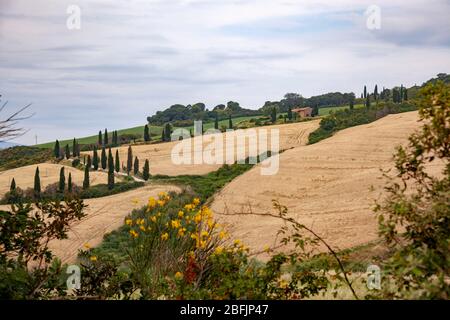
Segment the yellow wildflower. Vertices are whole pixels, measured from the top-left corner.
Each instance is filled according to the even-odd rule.
[[[97,257],[95,256],[91,256],[90,259],[92,261],[97,261]]]
[[[219,234],[219,238],[222,240],[227,237],[227,233],[225,231],[221,231]]]
[[[202,240],[200,240],[198,244],[198,247],[201,248],[205,248],[206,246],[206,241]]]
[[[219,254],[223,253],[223,247],[222,246],[218,246],[215,250],[215,254]]]
[[[145,226],[141,225],[140,228],[140,230],[145,232],[146,230]]]
[[[186,228],[181,228],[179,229],[178,230],[178,235],[180,236],[184,236],[186,231]]]
[[[180,224],[179,220],[172,220],[171,223],[172,228],[176,229],[180,228],[181,225]]]
[[[185,210],[190,211],[195,207],[191,204],[186,204],[184,207]]]
[[[194,258],[195,256],[195,252],[194,251],[190,251],[188,254],[188,255],[190,258]]]
[[[178,213],[178,217],[182,218],[184,216],[184,212],[180,210]]]
[[[160,207],[163,207],[165,205],[165,201],[163,200],[158,200],[157,202]]]
[[[168,233],[166,233],[168,232],[164,233],[161,235],[161,239],[163,240],[167,240],[169,237]]]
[[[183,273],[179,272],[176,272],[175,274],[175,278],[176,280],[180,280],[183,279]]]
[[[193,205],[198,206],[196,205],[200,204],[200,199],[198,198],[194,198],[193,201]]]
[[[137,238],[138,237],[138,233],[134,230],[130,230],[129,232],[130,234],[133,238]]]
[[[149,208],[153,208],[156,207],[156,199],[152,197],[150,197],[148,202],[148,206]]]
[[[155,216],[153,216],[149,219],[153,222],[156,222],[157,221],[157,217]]]
[[[130,226],[133,224],[133,220],[131,219],[126,219],[125,223]]]
[[[194,220],[196,223],[200,223],[202,219],[202,216],[200,214],[196,214],[198,215],[195,215]]]
[[[234,244],[235,246],[239,246],[241,242],[239,239],[235,239],[237,240],[234,240]]]
[[[210,234],[206,231],[202,231],[201,234],[202,237],[206,237]]]
[[[84,246],[84,248],[88,249],[92,248],[91,247],[89,243],[85,243]]]
[[[271,251],[270,246],[266,245],[265,247],[264,245],[264,251],[268,253]]]

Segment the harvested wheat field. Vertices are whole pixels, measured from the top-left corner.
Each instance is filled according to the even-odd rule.
[[[41,164],[22,167],[0,172],[0,197],[4,195],[10,189],[10,185],[13,178],[15,179],[16,185],[22,189],[33,188],[34,184],[34,177],[37,165],[39,167],[40,173],[41,185],[43,189],[50,184],[55,183],[59,181],[60,170],[62,165],[47,163],[41,163]],[[78,169],[71,167],[65,166],[65,176],[67,181],[70,172],[72,175],[72,182],[81,186],[84,178],[84,172]],[[94,172],[90,172],[90,181],[91,185],[101,184],[107,182],[107,175],[102,172]]]
[[[160,174],[173,176],[180,175],[189,174],[193,175],[198,174],[205,174],[218,169],[222,165],[214,164],[173,164],[171,157],[172,148],[180,142],[169,142],[166,143],[132,146],[133,155],[133,159],[136,155],[139,158],[141,169],[146,159],[150,160],[150,170],[151,174]],[[253,128],[258,132],[263,129],[271,130],[278,129],[280,133],[280,149],[282,150],[297,146],[306,144],[310,132],[318,128],[320,120],[314,120],[312,121]],[[126,163],[128,146],[118,147],[120,159],[122,163]],[[226,150],[231,150],[231,148],[227,148],[224,142],[222,154],[226,154]],[[238,148],[244,149],[244,144],[239,144],[234,147],[234,151]],[[211,135],[218,136],[224,140],[225,134]],[[203,147],[208,146],[210,142],[203,141]],[[194,143],[200,138],[187,139]],[[248,150],[248,139],[245,146]],[[111,150],[115,155],[115,148]],[[191,157],[194,158],[193,152]]]
[[[179,187],[164,185],[150,185],[144,187],[119,194],[100,198],[84,200],[85,205],[89,206],[83,211],[87,214],[81,221],[73,223],[68,234],[68,239],[50,242],[50,248],[54,254],[60,258],[62,262],[69,263],[75,261],[79,250],[87,244],[94,246],[98,245],[102,240],[105,234],[117,229],[124,223],[124,219],[133,209],[143,207],[147,202],[150,196],[156,197],[160,192],[179,191]],[[0,210],[10,208],[7,206],[0,206]]]
[[[274,218],[249,216],[227,216],[221,214],[241,212],[253,212],[258,213],[273,212],[272,205],[273,199],[288,207],[290,215],[300,222],[310,227],[325,238],[333,246],[342,249],[365,243],[377,237],[377,223],[372,210],[375,200],[380,195],[384,182],[380,168],[389,168],[393,167],[392,158],[396,146],[406,142],[409,135],[419,127],[417,112],[411,112],[394,115],[390,115],[371,124],[354,127],[339,132],[334,136],[313,145],[297,147],[280,154],[280,170],[276,176],[262,176],[256,167],[234,180],[215,196],[211,208],[230,226],[234,237],[241,239],[255,251],[259,251],[266,245],[272,246],[281,225],[279,220]]]

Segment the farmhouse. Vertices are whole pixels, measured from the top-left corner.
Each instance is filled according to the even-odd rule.
[[[310,107],[305,107],[301,108],[296,108],[291,111],[295,113],[301,118],[310,117],[312,116],[313,109]]]

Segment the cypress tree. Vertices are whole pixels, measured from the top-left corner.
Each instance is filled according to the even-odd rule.
[[[65,149],[65,154],[67,159],[70,159],[71,155],[69,146],[67,143]]]
[[[117,148],[116,152],[115,161],[115,170],[117,173],[120,172],[120,168],[119,153]]]
[[[370,95],[367,95],[366,102],[366,107],[369,108],[370,108]]]
[[[399,95],[399,101],[397,102],[401,103],[403,99],[403,85],[401,85]]]
[[[69,172],[68,181],[68,192],[71,193],[72,193],[72,179],[71,172]]]
[[[219,122],[217,112],[215,118],[214,128],[217,130],[219,129]]]
[[[60,144],[58,140],[56,140],[54,147],[54,154],[55,158],[60,158]]]
[[[367,97],[367,89],[365,84],[364,89],[364,99],[368,98]]]
[[[274,123],[276,122],[277,118],[277,110],[274,106],[271,110],[271,122]]]
[[[98,145],[102,145],[102,131],[100,130],[98,134]]]
[[[97,148],[98,147],[94,146],[93,157],[93,166],[94,170],[98,170],[99,165],[98,152]]]
[[[89,169],[86,165],[84,172],[83,189],[85,190],[89,188],[90,184]]]
[[[61,167],[60,171],[59,186],[59,190],[62,194],[64,192],[65,188],[65,176],[64,167]]]
[[[105,146],[102,146],[101,159],[101,166],[103,170],[106,170],[107,166],[107,160]]]
[[[292,120],[293,117],[292,110],[291,106],[289,106],[287,114],[288,119],[291,120]]]
[[[151,139],[150,133],[148,125],[145,125],[144,130],[144,140],[145,142],[149,142]]]
[[[109,149],[108,158],[108,189],[110,190],[114,188],[114,160],[112,154],[111,149]]]
[[[40,180],[39,167],[36,167],[36,169],[34,179],[34,193],[36,197],[39,197],[41,192],[41,185]]]
[[[137,175],[139,172],[139,160],[137,156],[136,155],[134,162],[134,175]]]
[[[352,97],[349,102],[350,111],[351,110],[355,109],[354,108],[354,100]]]
[[[375,85],[374,94],[374,99],[377,100],[378,98],[378,89],[377,85]]]
[[[165,142],[165,136],[164,127],[163,127],[161,135],[161,141],[164,142]]]
[[[77,152],[77,143],[75,138],[74,137],[72,144],[73,144],[72,147],[73,152],[71,153],[73,153],[73,157],[76,157],[78,153]]]
[[[143,178],[146,182],[148,180],[150,176],[149,167],[149,163],[148,159],[146,159],[143,169]]]
[[[228,125],[229,129],[233,129],[233,125],[231,115],[229,115],[229,127]]]
[[[407,90],[405,87],[404,92],[404,101],[408,101],[408,97]]]
[[[171,137],[172,131],[171,125],[170,123],[166,123],[164,130],[165,138],[164,142],[165,141],[171,141]]]
[[[133,164],[132,149],[130,145],[128,149],[127,164],[127,173],[129,176],[132,169]]]
[[[14,177],[11,182],[10,188],[10,192],[14,192],[16,189],[16,183]]]
[[[90,155],[88,155],[87,159],[87,163],[86,165],[89,170],[91,169],[92,165],[92,163]]]
[[[109,142],[108,133],[107,129],[105,127],[104,140],[104,146],[107,146]]]

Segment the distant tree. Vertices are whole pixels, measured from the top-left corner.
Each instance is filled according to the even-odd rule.
[[[364,95],[364,99],[368,98],[367,97],[367,89],[365,85],[364,88],[364,93],[363,91]]]
[[[165,132],[164,128],[165,127],[163,127],[161,135],[161,141],[164,142],[165,142],[165,133],[164,130]]]
[[[98,170],[99,166],[99,162],[97,146],[94,146],[93,155],[93,168],[94,170]]]
[[[130,175],[131,169],[132,171],[133,161],[132,150],[131,146],[128,147],[127,162],[127,175]]]
[[[229,115],[229,124],[228,128],[231,129],[233,129],[233,125],[231,115]]]
[[[54,154],[55,158],[60,158],[60,144],[58,140],[56,140],[54,147]]]
[[[72,177],[70,172],[69,171],[68,182],[68,192],[71,193],[72,193]]]
[[[403,85],[401,85],[399,93],[399,101],[397,102],[401,103],[403,99],[404,92],[404,88]]]
[[[377,85],[375,85],[374,94],[374,99],[377,100],[378,100],[378,89]]]
[[[349,107],[351,111],[352,110],[354,109],[354,99],[351,99],[349,103]]]
[[[136,156],[134,160],[134,175],[137,175],[139,172],[139,160],[137,156]]]
[[[149,128],[150,127],[146,124],[144,128],[144,140],[145,142],[149,142],[151,140],[151,136]]]
[[[370,108],[371,103],[370,99],[370,95],[367,95],[366,100],[366,107],[369,108]]]
[[[217,131],[219,128],[219,121],[218,114],[216,113],[214,125],[214,127]]]
[[[292,108],[290,105],[288,108],[287,117],[290,121],[291,120],[293,119]]]
[[[90,180],[89,167],[85,166],[84,172],[83,189],[85,190],[89,188],[90,186]]]
[[[105,146],[102,146],[101,159],[101,166],[103,170],[106,170],[107,166],[107,158],[106,153]]]
[[[65,155],[67,159],[70,159],[71,155],[70,149],[68,144],[66,144],[65,149]]]
[[[170,123],[166,123],[164,128],[164,132],[165,140],[163,141],[171,141],[172,129],[172,127]]]
[[[408,101],[408,95],[406,87],[404,90],[404,95],[403,99],[404,101]]]
[[[114,188],[114,161],[112,153],[111,148],[109,149],[108,158],[108,189],[110,189],[110,190]]]
[[[76,157],[77,155],[77,151],[78,147],[77,146],[77,142],[75,138],[74,138],[72,143],[72,147],[73,157]]]
[[[39,167],[36,167],[36,169],[34,179],[34,193],[37,198],[39,198],[41,193],[41,187],[40,178]]]
[[[65,189],[65,176],[64,167],[61,167],[60,171],[59,186],[59,191],[63,193]]]
[[[149,165],[149,160],[147,159],[146,158],[145,163],[143,169],[143,178],[146,182],[148,180],[150,176]]]
[[[102,145],[102,131],[100,130],[98,134],[98,145]]]
[[[273,107],[271,110],[271,115],[270,113],[271,118],[271,122],[274,123],[276,122],[277,118],[277,111],[276,107]]]
[[[109,142],[108,133],[107,129],[105,127],[104,140],[103,145],[106,146],[108,146]]]
[[[14,177],[11,182],[10,188],[10,192],[14,192],[16,189],[16,183]]]
[[[118,149],[116,149],[115,164],[115,170],[117,173],[120,172],[120,165],[119,154]]]
[[[313,107],[312,116],[315,117],[319,115],[319,109],[318,105],[316,105]]]
[[[92,161],[90,155],[88,155],[87,160],[86,167],[90,170],[92,166]]]

